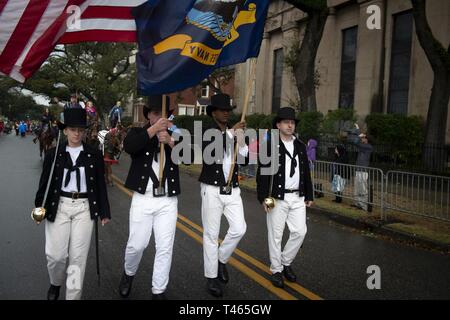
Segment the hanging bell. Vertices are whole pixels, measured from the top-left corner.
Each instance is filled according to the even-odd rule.
[[[43,207],[37,207],[39,208],[34,208],[31,213],[31,218],[39,225],[45,218],[46,213],[46,209]]]
[[[268,197],[264,199],[264,203],[269,210],[272,210],[275,206],[276,202],[275,198],[271,197]]]

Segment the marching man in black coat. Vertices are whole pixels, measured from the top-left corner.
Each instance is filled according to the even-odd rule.
[[[307,231],[306,220],[306,207],[310,207],[313,202],[313,189],[305,145],[296,138],[295,129],[298,122],[295,117],[295,111],[291,108],[281,108],[273,123],[273,129],[279,129],[280,140],[277,146],[279,154],[278,171],[272,175],[262,175],[261,168],[270,166],[260,164],[257,174],[257,188],[258,200],[262,203],[267,215],[268,241],[272,276],[271,280],[273,285],[280,288],[284,287],[283,275],[288,281],[295,282],[296,276],[291,265],[303,243]],[[281,245],[285,224],[287,224],[290,232],[289,238],[282,252]],[[272,209],[267,206],[265,200],[268,196],[274,198],[275,205]]]
[[[143,110],[145,118],[150,121],[142,128],[132,128],[124,140],[124,150],[131,155],[132,161],[125,186],[134,191],[130,211],[129,227],[130,231],[125,253],[124,271],[119,286],[119,292],[122,297],[129,297],[134,277],[137,271],[144,251],[148,245],[153,231],[155,236],[156,251],[152,279],[152,300],[166,300],[165,292],[169,280],[178,211],[178,201],[177,197],[180,192],[179,172],[178,165],[171,160],[171,153],[175,143],[168,131],[171,122],[161,116],[163,96],[149,96],[149,107],[145,106]],[[163,180],[159,182],[160,162],[160,142],[164,145],[165,154],[164,159]],[[169,108],[170,98],[166,95],[166,107]],[[160,186],[164,186],[164,195],[158,192]]]
[[[226,265],[232,254],[246,231],[246,225],[238,178],[238,167],[237,163],[231,173],[232,162],[235,146],[237,142],[239,155],[247,164],[249,150],[243,138],[236,139],[236,131],[245,127],[245,122],[239,122],[232,128],[228,128],[228,120],[230,112],[233,108],[230,104],[230,97],[225,94],[218,94],[211,97],[211,104],[207,108],[207,114],[214,119],[215,123],[213,130],[217,130],[222,139],[220,147],[224,146],[223,158],[219,159],[208,165],[203,154],[203,166],[199,180],[201,184],[202,212],[202,222],[204,230],[203,237],[204,269],[204,274],[207,279],[207,291],[214,296],[219,297],[223,295],[222,284],[228,283],[229,277]],[[224,240],[219,247],[218,240],[222,214],[226,217],[229,227]],[[203,142],[203,150],[209,146],[212,142]]]
[[[88,145],[81,142],[86,128],[86,111],[82,109],[65,109],[64,114],[65,123],[60,126],[67,138],[67,142],[63,145],[55,156],[55,148],[51,149],[45,156],[43,168],[35,201],[37,207],[41,206],[49,179],[51,180],[45,205],[46,211],[45,236],[45,250],[47,258],[47,266],[51,284],[47,296],[48,300],[58,300],[60,288],[68,274],[66,286],[66,300],[81,299],[82,289],[88,253],[95,221],[100,218],[103,226],[110,221],[111,215],[104,175],[104,164],[102,154]],[[52,163],[55,158],[55,165],[53,174],[50,178]]]

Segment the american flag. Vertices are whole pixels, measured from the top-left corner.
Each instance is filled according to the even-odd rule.
[[[130,10],[148,0],[0,0],[0,74],[6,75],[20,82],[24,82],[28,78],[38,69],[51,53],[56,44],[65,44],[89,41],[114,42],[136,42],[136,28],[135,21]]]

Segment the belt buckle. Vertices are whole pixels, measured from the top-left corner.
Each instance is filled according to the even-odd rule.
[[[72,193],[72,200],[77,200],[79,196],[79,192],[76,192]]]
[[[232,193],[232,186],[227,184],[226,186],[220,186],[220,194],[223,195],[231,195]]]

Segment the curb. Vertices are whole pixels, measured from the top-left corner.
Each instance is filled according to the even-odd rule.
[[[308,210],[312,211],[328,218],[331,220],[343,225],[357,229],[361,229],[373,232],[379,235],[386,236],[400,242],[405,242],[411,245],[417,245],[431,249],[435,249],[444,253],[450,253],[450,245],[415,235],[390,228],[388,225],[384,225],[380,223],[373,223],[351,218],[331,212],[327,210],[316,207],[314,208],[309,208]]]
[[[434,249],[450,255],[450,244],[447,244],[422,237],[390,228],[389,225],[384,225],[381,223],[376,223],[355,219],[326,210],[316,206],[313,208],[308,208],[308,210],[326,217],[329,219],[342,225],[357,229],[370,231],[382,236],[386,236],[400,242],[427,248],[428,249]],[[198,177],[197,173],[186,170],[180,169],[180,171],[194,177]],[[241,185],[239,186],[243,189],[255,193],[256,191],[252,188]]]

